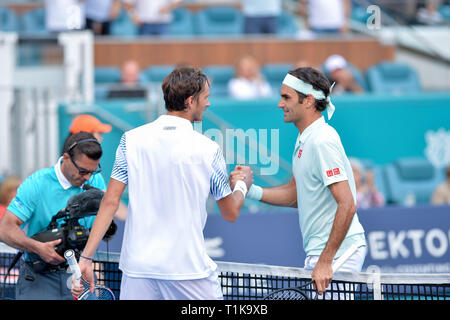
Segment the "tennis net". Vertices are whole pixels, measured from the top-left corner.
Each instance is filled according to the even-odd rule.
[[[333,281],[325,294],[317,299],[338,300],[450,300],[450,274],[397,274],[336,272],[333,277]],[[227,262],[216,261],[218,268],[219,278],[225,300],[257,300],[262,299],[276,289],[299,286],[311,281],[311,272],[301,268]],[[97,252],[95,259],[95,269],[98,283],[106,286],[112,289],[116,297],[120,297],[121,272],[118,267],[119,253],[113,253]],[[10,253],[0,253],[0,280],[7,297],[14,298],[14,287],[17,280],[17,270],[4,282],[4,273],[14,255]],[[312,298],[315,294],[314,289],[310,286],[303,290]]]

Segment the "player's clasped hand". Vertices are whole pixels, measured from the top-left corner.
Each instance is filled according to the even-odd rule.
[[[244,181],[246,183],[248,190],[254,182],[253,177],[253,173],[250,167],[247,166],[237,165],[234,170],[230,174],[230,185],[231,189],[234,189],[234,187],[237,181],[240,180]]]

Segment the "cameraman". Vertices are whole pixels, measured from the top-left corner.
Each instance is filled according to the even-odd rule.
[[[61,243],[61,239],[48,242],[40,242],[30,238],[35,234],[46,229],[54,215],[66,207],[67,202],[72,196],[83,192],[82,186],[86,183],[101,190],[106,190],[105,182],[100,172],[99,160],[102,155],[102,148],[91,133],[81,132],[71,136],[65,142],[63,155],[53,167],[39,170],[24,180],[17,192],[17,196],[13,199],[0,223],[0,240],[13,247],[26,252],[25,261],[21,263],[19,278],[16,288],[16,299],[47,299],[51,300],[62,299],[73,299],[71,292],[67,285],[67,279],[72,275],[66,272],[65,259],[54,250]],[[37,271],[32,268],[32,257],[28,253],[33,253],[46,262],[44,270]],[[80,225],[91,229],[95,216],[79,219]],[[24,225],[28,227],[26,235],[22,229]]]

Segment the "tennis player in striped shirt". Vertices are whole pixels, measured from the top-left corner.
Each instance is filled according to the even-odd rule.
[[[203,232],[207,216],[206,203],[209,193],[214,197],[223,218],[231,222],[237,218],[242,207],[247,190],[253,182],[253,174],[248,166],[228,179],[224,157],[218,144],[193,129],[192,122],[202,120],[203,113],[209,105],[209,85],[207,77],[197,68],[179,68],[170,73],[165,79],[162,86],[167,112],[154,121],[129,131],[123,135],[116,153],[116,160],[108,187],[92,229],[90,237],[80,259],[80,268],[86,280],[93,284],[93,269],[92,258],[114,215],[124,189],[128,186],[129,202],[119,266],[123,273],[120,299],[223,299],[221,289],[215,269],[216,265],[206,253]]]

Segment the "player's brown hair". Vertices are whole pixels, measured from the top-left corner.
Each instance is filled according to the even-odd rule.
[[[174,69],[169,75],[167,75],[163,82],[162,87],[166,109],[170,111],[181,111],[186,109],[186,99],[192,96],[196,99],[205,87],[205,84],[209,82],[207,77],[200,69],[191,67],[183,67]]]

